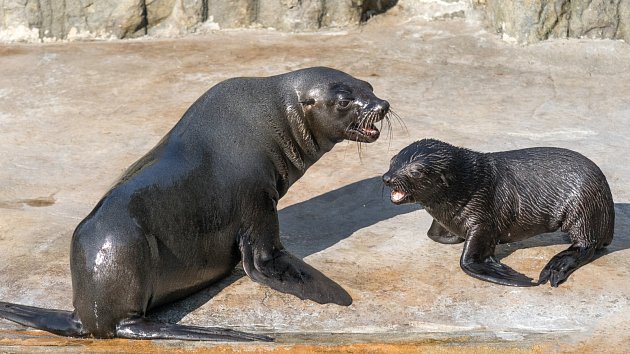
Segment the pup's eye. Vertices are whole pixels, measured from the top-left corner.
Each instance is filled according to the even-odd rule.
[[[351,101],[349,100],[339,100],[337,103],[339,107],[343,108],[347,108],[349,105]]]

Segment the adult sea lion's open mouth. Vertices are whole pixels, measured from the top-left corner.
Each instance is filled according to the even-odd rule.
[[[407,193],[403,191],[392,189],[391,192],[390,198],[393,203],[398,204],[402,203],[407,197]]]
[[[353,123],[346,131],[348,135],[348,139],[353,140],[360,142],[364,142],[369,143],[376,141],[380,135],[380,131],[373,124],[365,125],[361,125],[358,123]]]

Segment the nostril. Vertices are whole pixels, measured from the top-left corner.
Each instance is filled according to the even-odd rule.
[[[388,101],[382,101],[382,104],[381,102],[380,107],[383,112],[383,113],[387,113],[390,107]]]
[[[388,184],[389,183],[391,182],[392,178],[390,174],[386,173],[387,174],[384,174],[382,178],[384,183]]]

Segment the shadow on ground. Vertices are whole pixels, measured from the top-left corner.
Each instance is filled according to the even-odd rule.
[[[614,235],[612,243],[604,249],[597,251],[593,260],[608,254],[630,248],[630,204],[626,203],[615,203],[615,222]],[[566,233],[560,232],[542,234],[522,241],[506,244],[501,244],[497,246],[495,255],[500,259],[505,258],[517,250],[536,247],[541,247],[561,244],[565,244],[569,245],[571,242],[569,237]]]
[[[346,238],[357,231],[393,217],[421,209],[420,205],[395,205],[389,201],[389,189],[384,188],[380,176],[353,183],[333,191],[318,196],[301,203],[296,204],[283,209],[279,213],[281,239],[284,245],[294,254],[302,258],[325,249]]]
[[[396,216],[418,210],[422,207],[413,204],[398,206],[391,203],[388,196],[390,191],[383,188],[380,176],[362,180],[312,198],[306,201],[289,206],[278,212],[280,224],[281,241],[290,252],[299,257],[303,258],[326,249],[330,247],[361,229]],[[204,304],[225,288],[245,275],[240,265],[228,277],[191,296],[177,302],[168,305],[151,313],[149,317],[169,322],[177,322],[188,314]]]
[[[374,177],[353,183],[343,187],[320,195],[303,202],[289,206],[279,211],[280,226],[282,243],[295,255],[301,258],[325,250],[359,230],[396,216],[421,209],[421,206],[412,204],[402,205],[394,205],[389,201],[387,188],[383,189],[380,177]],[[188,314],[204,304],[225,288],[246,274],[239,265],[229,277],[191,296],[157,310],[149,316],[168,322],[177,322]],[[630,248],[630,203],[616,203],[615,234],[612,244],[596,254],[595,259],[611,253]],[[517,250],[538,247],[571,243],[566,233],[555,232],[540,235],[521,241],[509,244],[497,245],[496,255],[499,259],[507,257]]]

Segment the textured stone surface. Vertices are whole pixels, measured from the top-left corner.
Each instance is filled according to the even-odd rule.
[[[254,26],[273,28],[285,31],[310,31],[325,27],[338,27],[355,26],[372,15],[382,12],[394,5],[397,1],[389,0],[350,0],[336,1],[314,0],[239,0],[235,1],[203,0],[1,0],[0,4],[0,41],[35,41],[41,39],[114,38],[125,38],[141,36],[147,34],[163,36],[172,36],[195,31],[207,21],[222,28],[234,28]]]
[[[399,0],[397,5],[404,14],[413,18],[419,18],[427,20],[457,18],[470,17],[472,9],[469,0]]]
[[[521,42],[534,42],[551,38],[598,38],[623,39],[630,43],[630,0],[518,0],[512,1],[490,0],[475,1],[481,9],[485,11],[489,25],[497,32]]]
[[[68,252],[72,231],[126,167],[155,145],[197,97],[215,83],[233,76],[270,75],[313,65],[333,66],[373,83],[376,94],[389,100],[394,110],[404,119],[406,130],[394,121],[391,140],[386,129],[378,142],[358,148],[355,143],[342,143],[311,168],[280,203],[281,236],[287,248],[343,285],[356,301],[349,307],[316,304],[257,285],[237,270],[228,279],[156,314],[162,319],[203,326],[219,326],[271,334],[279,341],[270,345],[67,339],[31,330],[0,320],[0,351],[19,352],[47,351],[76,352],[130,351],[142,352],[213,349],[225,351],[379,352],[460,351],[479,353],[532,352],[630,352],[630,176],[630,101],[626,98],[630,75],[630,46],[620,42],[577,40],[550,41],[524,47],[511,45],[463,20],[425,22],[392,12],[376,17],[359,30],[297,34],[258,30],[234,30],[175,40],[148,40],[32,45],[0,45],[0,289],[0,300],[53,308],[72,309]],[[616,205],[615,241],[600,257],[574,273],[562,287],[511,288],[483,282],[465,275],[457,264],[463,245],[440,245],[425,237],[431,218],[419,207],[392,206],[377,179],[387,168],[390,157],[414,140],[430,136],[486,152],[534,146],[558,146],[580,151],[598,164],[609,179]],[[560,233],[500,246],[498,254],[505,263],[534,278],[552,256],[568,246]]]
[[[232,28],[255,27],[274,28],[281,31],[314,31],[324,28],[342,28],[353,27],[375,15],[391,9],[410,18],[419,18],[428,20],[464,17],[470,18],[485,17],[489,27],[507,39],[531,43],[550,38],[609,38],[630,40],[630,0],[520,0],[510,1],[488,0],[343,0],[337,1],[315,0],[239,0],[232,1],[204,0],[4,0],[0,2],[0,41],[33,41],[62,39],[129,38],[147,35],[162,37],[171,37],[193,32],[204,32],[219,28]]]

